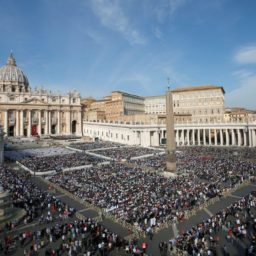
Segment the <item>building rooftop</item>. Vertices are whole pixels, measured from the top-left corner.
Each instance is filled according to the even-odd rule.
[[[166,97],[165,93],[164,95],[150,96],[146,96],[145,99],[149,99],[158,98],[165,98]]]
[[[176,93],[180,92],[195,91],[208,90],[217,89],[221,89],[225,94],[225,91],[223,87],[222,86],[210,85],[201,85],[199,86],[195,86],[185,87],[177,88],[173,90],[170,91],[174,92],[178,92]]]
[[[133,94],[131,94],[121,91],[112,91],[112,95],[114,93],[118,93],[122,94],[126,96],[134,97],[142,99],[144,99],[144,97]]]

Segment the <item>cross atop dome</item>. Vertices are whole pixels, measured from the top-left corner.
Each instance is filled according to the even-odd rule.
[[[13,55],[12,50],[7,60],[7,65],[17,66],[16,65],[16,61]]]

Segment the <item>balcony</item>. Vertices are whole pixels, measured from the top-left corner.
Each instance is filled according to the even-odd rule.
[[[15,125],[15,119],[16,118],[13,117],[9,118],[9,125]]]
[[[38,124],[39,120],[37,117],[33,117],[32,120],[32,124],[35,124],[33,125]]]
[[[52,117],[51,120],[51,124],[53,125],[57,125],[58,121],[58,118],[56,117]]]

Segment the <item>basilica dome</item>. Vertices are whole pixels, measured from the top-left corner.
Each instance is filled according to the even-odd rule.
[[[7,64],[0,68],[0,91],[5,92],[28,92],[29,90],[29,83],[27,77],[19,67],[17,67],[15,59],[11,53],[7,60]]]

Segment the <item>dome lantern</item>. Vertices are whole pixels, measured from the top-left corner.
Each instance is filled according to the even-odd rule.
[[[7,60],[7,65],[16,66],[16,61],[14,57],[12,51]]]

